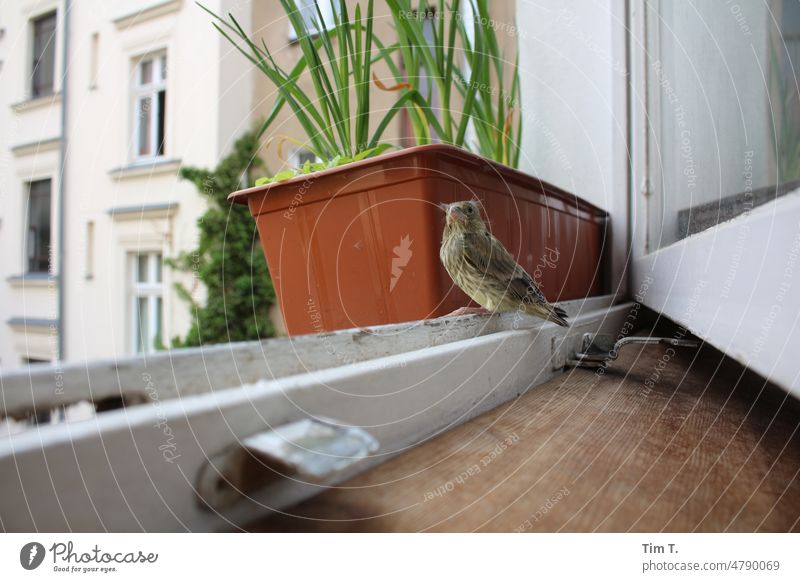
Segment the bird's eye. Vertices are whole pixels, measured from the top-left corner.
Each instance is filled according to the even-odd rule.
[[[473,208],[471,205],[469,205],[466,207],[466,211],[468,214],[472,214],[474,209]]]

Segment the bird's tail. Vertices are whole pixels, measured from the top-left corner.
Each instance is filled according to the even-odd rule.
[[[548,315],[547,319],[560,325],[564,327],[569,327],[568,321],[566,320],[567,314],[562,308],[552,305],[548,305]]]

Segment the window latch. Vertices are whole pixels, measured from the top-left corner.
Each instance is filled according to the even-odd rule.
[[[700,344],[699,340],[664,337],[642,336],[628,336],[615,340],[615,336],[603,334],[585,333],[582,339],[581,349],[575,353],[574,357],[567,359],[567,367],[600,368],[608,362],[618,359],[619,351],[625,346],[635,344],[660,344],[675,347],[684,347],[697,348]]]

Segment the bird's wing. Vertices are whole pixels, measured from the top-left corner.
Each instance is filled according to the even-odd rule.
[[[467,233],[464,248],[465,259],[474,268],[483,274],[485,278],[493,280],[503,288],[510,298],[525,303],[547,303],[545,298],[529,274],[520,266],[516,262],[500,241],[487,232],[482,233]]]

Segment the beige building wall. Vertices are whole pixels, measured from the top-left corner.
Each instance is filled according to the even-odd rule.
[[[66,354],[69,360],[132,354],[134,337],[130,287],[134,253],[153,252],[170,258],[197,245],[197,220],[207,205],[193,184],[180,179],[177,173],[181,165],[213,167],[228,150],[236,136],[248,126],[250,71],[239,59],[226,58],[227,48],[209,22],[209,17],[192,2],[151,2],[156,8],[142,11],[139,2],[76,2],[74,6],[71,55],[68,137],[67,203]],[[137,63],[143,56],[164,53],[167,59],[165,154],[156,162],[135,163],[131,153],[134,118],[133,85]],[[173,291],[176,281],[196,290],[191,275],[176,272],[165,266],[163,273],[163,343],[168,345],[171,338],[185,333],[191,323],[188,306]],[[235,2],[216,0],[205,5],[218,12],[236,10]],[[100,42],[96,81],[92,80],[94,34]],[[248,11],[240,9],[237,16],[247,23]],[[93,249],[88,240],[93,227]]]
[[[61,109],[61,84],[56,75],[53,94],[35,99],[31,98],[30,67],[32,48],[31,21],[61,7],[61,0],[0,2],[0,61],[0,221],[0,364],[3,368],[16,366],[23,362],[23,358],[51,360],[56,352],[56,329],[57,268],[52,270],[51,276],[45,273],[28,276],[24,242],[27,231],[27,211],[28,183],[35,180],[52,179],[52,207],[56,208],[59,185],[59,148]],[[55,49],[55,68],[61,70],[63,56],[60,44]],[[63,29],[63,13],[57,10],[57,28]],[[58,237],[58,224],[53,222],[51,234],[53,241]]]
[[[0,368],[14,368],[29,359],[54,360],[58,355],[58,294],[61,283],[65,292],[64,341],[66,360],[122,356],[134,352],[131,279],[132,257],[134,253],[155,252],[166,258],[196,248],[198,219],[206,204],[193,185],[178,178],[180,165],[214,167],[238,135],[251,125],[254,72],[211,27],[209,16],[190,1],[79,0],[70,2],[65,181],[65,265],[60,270],[57,261],[61,129],[63,40],[66,3],[62,0],[28,0],[0,5],[0,60],[0,243]],[[167,55],[165,146],[163,155],[147,160],[134,160],[132,148],[135,119],[133,85],[138,60],[153,53]],[[53,179],[51,210],[51,275],[26,276],[25,243],[28,181],[42,178]],[[57,9],[55,96],[30,100],[32,18]],[[180,280],[202,298],[203,288],[193,284],[192,275],[178,274],[164,266],[161,287],[163,299],[163,342],[186,332],[190,324],[189,310],[172,288]],[[208,0],[205,5],[219,13],[232,12],[247,26],[250,22],[251,3],[228,0]]]

